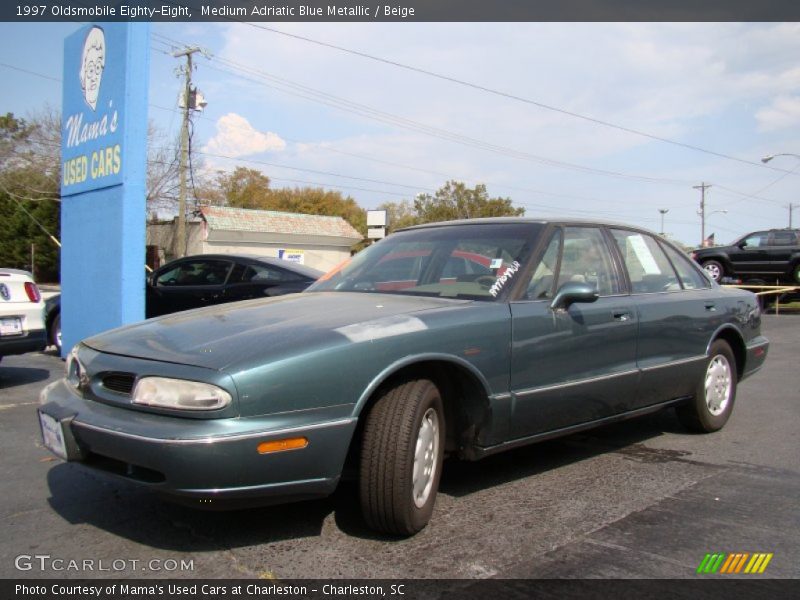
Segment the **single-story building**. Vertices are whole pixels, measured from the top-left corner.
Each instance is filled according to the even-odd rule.
[[[323,271],[329,270],[350,256],[352,247],[363,239],[362,235],[343,218],[337,217],[227,207],[207,206],[201,208],[197,217],[186,220],[186,255],[217,253],[229,254],[238,253],[275,257],[298,262]],[[175,245],[177,218],[173,221],[148,223],[147,229],[148,263],[155,262],[163,263],[176,257]]]

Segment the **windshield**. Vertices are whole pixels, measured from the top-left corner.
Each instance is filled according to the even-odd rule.
[[[536,223],[484,223],[436,227],[398,232],[371,246],[320,278],[308,291],[335,291],[384,293],[470,299],[491,301],[500,296],[524,263],[542,227]]]

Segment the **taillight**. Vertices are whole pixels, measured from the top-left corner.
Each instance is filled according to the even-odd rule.
[[[25,282],[24,287],[29,300],[34,303],[38,303],[41,299],[41,295],[37,286],[33,283],[29,282]]]

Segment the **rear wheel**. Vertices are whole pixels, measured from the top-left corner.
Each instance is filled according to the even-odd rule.
[[[432,514],[441,474],[444,450],[445,430],[443,404],[437,387],[429,380],[419,379],[401,383],[386,391],[378,400],[366,418],[363,435],[359,483],[360,501],[365,520],[370,527],[381,532],[410,535],[424,528]]]
[[[711,346],[703,376],[697,385],[694,400],[677,408],[677,414],[682,423],[690,430],[707,433],[719,430],[723,427],[731,415],[735,399],[737,383],[737,376],[735,359],[729,344],[723,340],[716,340]]]
[[[61,327],[60,314],[57,314],[53,320],[50,331],[50,343],[56,347],[60,356],[62,349],[62,340]]]
[[[715,260],[708,260],[702,263],[702,267],[712,280],[718,283],[722,278],[726,274],[723,265],[719,262]]]

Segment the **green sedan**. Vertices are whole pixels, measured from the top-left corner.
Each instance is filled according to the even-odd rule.
[[[349,466],[358,474],[361,506],[366,522],[376,530],[409,536],[423,528],[432,515],[445,454],[472,461],[503,450],[674,406],[686,427],[703,433],[722,429],[732,412],[738,382],[763,366],[769,343],[760,333],[760,311],[753,293],[717,287],[684,253],[653,233],[616,224],[510,218],[441,223],[404,229],[375,244],[327,274],[302,294],[232,303],[152,319],[83,340],[69,353],[65,377],[42,390],[39,417],[44,444],[60,458],[125,478],[199,507],[292,501],[330,495]]]

